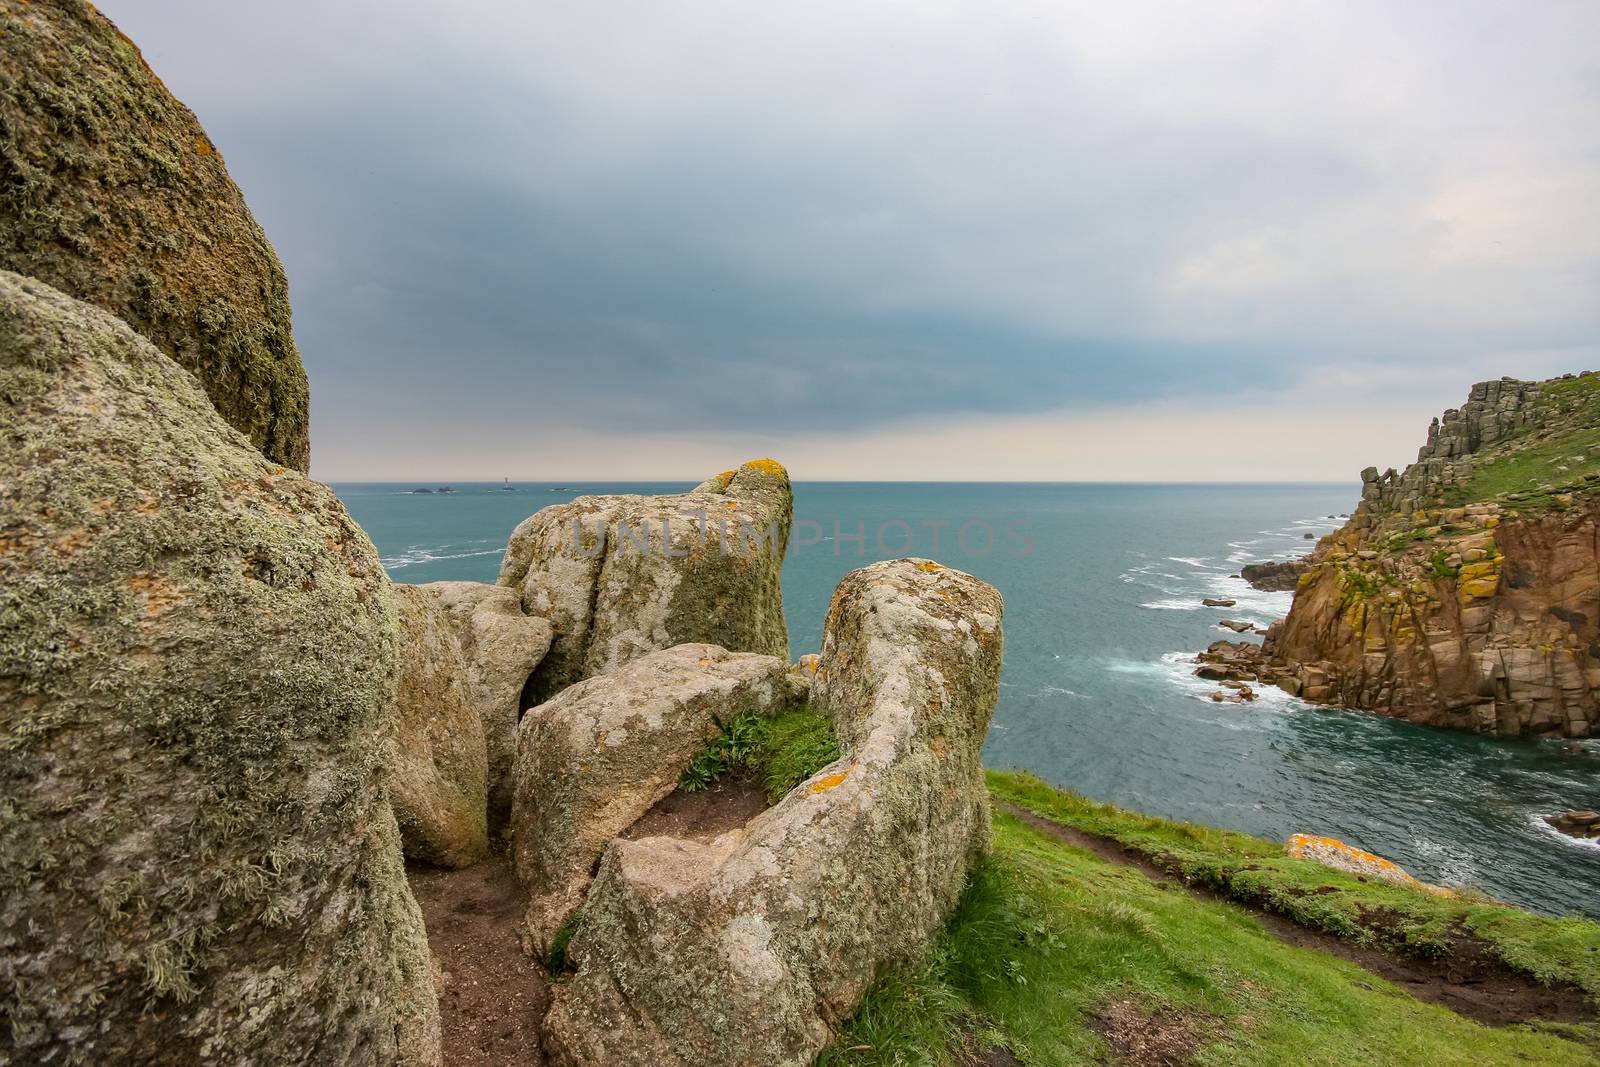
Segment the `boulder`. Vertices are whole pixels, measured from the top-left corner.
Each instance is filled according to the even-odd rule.
[[[706,644],[685,644],[644,656],[613,673],[577,683],[527,714],[519,730],[512,826],[513,851],[518,879],[530,894],[526,928],[540,956],[548,951],[551,938],[579,906],[604,847],[675,789],[682,771],[730,721],[744,713],[772,715],[792,701],[784,660],[752,653],[734,653]]]
[[[792,517],[792,495],[786,470],[773,460],[756,460],[701,484],[690,493],[664,496],[588,496],[543,509],[518,526],[509,542],[497,583],[518,590],[525,613],[548,619],[555,631],[551,649],[530,680],[530,700],[541,702],[578,680],[611,672],[646,653],[684,643],[711,643],[726,649],[789,657],[779,578]]]
[[[705,842],[659,837],[615,841],[606,851],[566,953],[577,973],[556,987],[545,1036],[555,1062],[563,1064],[809,1064],[853,1010],[881,966],[922,955],[960,896],[970,865],[988,844],[988,806],[978,754],[998,695],[1002,600],[992,586],[926,560],[896,560],[859,569],[842,580],[828,614],[812,705],[833,720],[844,755],[742,827]]]
[[[1299,579],[1310,567],[1309,560],[1302,558],[1289,560],[1247,564],[1241,568],[1240,576],[1254,588],[1264,591],[1294,591]]]
[[[1294,834],[1287,840],[1287,851],[1290,856],[1312,860],[1331,868],[1362,877],[1373,877],[1405,885],[1420,886],[1419,881],[1390,860],[1350,845],[1337,838],[1306,834]]]
[[[5,991],[0,1059],[18,1063],[437,1063],[438,1016],[421,916],[406,884],[386,784],[386,719],[395,686],[396,625],[389,584],[370,542],[327,488],[270,462],[221,419],[193,377],[118,319],[36,281],[0,271],[0,699],[7,738],[0,750],[0,987]]]
[[[1203,598],[1201,602],[1203,606],[1210,607],[1222,607],[1226,608],[1235,606],[1237,601],[1233,599],[1223,598]]]
[[[437,596],[449,613],[466,659],[469,676],[478,695],[477,704],[487,749],[488,823],[491,834],[504,827],[509,819],[517,724],[523,708],[522,696],[532,672],[547,652],[553,635],[548,621],[523,614],[518,593],[506,587],[468,581],[444,581],[421,586]]]
[[[127,38],[90,4],[81,0],[35,0],[0,13],[0,182],[8,192],[0,216],[0,267],[34,277],[123,319],[197,378],[222,416],[273,461],[305,472],[309,460],[307,380],[291,334],[287,282],[282,266],[228,174],[220,154],[192,113],[173,97]]]
[[[399,676],[393,710],[396,756],[392,796],[406,857],[455,869],[473,864],[487,856],[487,748],[478,694],[449,609],[437,594],[421,586],[397,585],[393,591],[398,613],[400,637]]]

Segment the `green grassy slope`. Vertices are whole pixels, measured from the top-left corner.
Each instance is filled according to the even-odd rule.
[[[963,902],[928,960],[884,974],[822,1064],[927,1064],[1010,1063],[998,1049],[1029,1065],[1100,1063],[1127,1041],[1147,1043],[1145,1062],[1180,1061],[1201,1064],[1571,1064],[1596,1062],[1593,1028],[1534,1023],[1493,1029],[1416,999],[1366,970],[1322,952],[1289,946],[1265,931],[1250,910],[1225,901],[1203,899],[1043,834],[997,810],[994,854],[976,870]],[[1302,916],[1321,928],[1338,930],[1363,899],[1404,906],[1417,924],[1447,921],[1428,909],[1455,908],[1498,937],[1503,956],[1520,958],[1534,972],[1592,981],[1600,926],[1583,920],[1547,920],[1496,905],[1438,899],[1413,890],[1359,881],[1286,856],[1282,847],[1242,835],[1149,818],[1090,803],[1021,775],[990,774],[996,797],[1126,844],[1147,855],[1174,858],[1197,878],[1261,901],[1302,899],[1297,888],[1333,886],[1308,896],[1331,904],[1306,905]]]

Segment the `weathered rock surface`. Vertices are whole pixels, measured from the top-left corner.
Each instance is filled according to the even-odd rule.
[[[1392,861],[1348,844],[1340,839],[1326,836],[1306,834],[1294,834],[1287,840],[1287,853],[1294,857],[1312,860],[1334,869],[1359,876],[1372,877],[1401,884],[1421,887],[1422,883]]]
[[[520,727],[513,820],[513,848],[518,878],[531,894],[526,927],[540,956],[547,952],[551,938],[581,903],[597,861],[608,844],[675,789],[683,769],[730,721],[742,714],[774,715],[793,700],[783,659],[751,653],[734,653],[706,644],[683,644],[642,657],[613,673],[577,683],[528,713]]]
[[[488,823],[491,834],[506,825],[510,814],[517,725],[522,709],[522,694],[532,672],[548,651],[553,633],[548,621],[523,614],[517,592],[502,586],[463,581],[429,583],[420,587],[436,595],[447,609],[466,658],[469,676],[474,688],[486,746],[488,789]]]
[[[400,660],[393,715],[396,749],[395,772],[391,790],[406,857],[457,869],[487,856],[487,748],[480,709],[481,700],[448,607],[438,595],[422,586],[398,585],[393,587],[400,632]]]
[[[89,3],[78,0],[34,0],[0,5],[0,235],[0,267],[40,279],[121,318],[198,378],[217,410],[271,460],[304,472],[309,461],[307,380],[292,338],[286,277],[278,259],[225,169],[221,156],[191,112],[171,96],[128,39]]]
[[[395,621],[387,580],[372,545],[328,489],[264,459],[245,437],[225,424],[192,377],[118,319],[33,280],[0,271],[0,705],[5,720],[0,768],[0,1059],[18,1063],[434,1063],[439,1057],[438,1017],[420,914],[404,880],[394,816],[385,793],[386,715],[394,691]]]
[[[547,1039],[557,1063],[808,1064],[854,1007],[880,965],[920,954],[957,900],[972,859],[987,846],[988,808],[978,755],[997,696],[1001,654],[1001,600],[996,590],[972,577],[922,560],[899,560],[860,568],[842,581],[828,615],[812,706],[831,717],[845,755],[739,829],[705,843],[662,837],[616,841],[606,850],[568,951],[577,973],[559,986],[547,1022]]]
[[[1310,558],[1288,618],[1266,643],[1265,662],[1305,699],[1364,708],[1422,723],[1495,733],[1586,737],[1600,730],[1600,452],[1585,446],[1600,427],[1600,375],[1585,374],[1544,382],[1499,381],[1476,384],[1467,405],[1435,421],[1417,461],[1401,475],[1365,470],[1362,503],[1342,529],[1324,539]]]
[[[687,494],[660,496],[587,496],[541,510],[518,526],[510,539],[498,582],[519,592],[525,613],[550,620],[555,635],[550,651],[534,674],[529,697],[540,703],[575,681],[612,671],[649,652],[683,643],[704,643],[788,659],[788,647],[779,579],[792,518],[792,493],[786,471],[773,460],[756,460],[708,481]]]
[[[1254,588],[1264,591],[1291,591],[1295,589],[1299,579],[1311,566],[1308,558],[1280,561],[1271,561],[1244,565],[1239,575]]]

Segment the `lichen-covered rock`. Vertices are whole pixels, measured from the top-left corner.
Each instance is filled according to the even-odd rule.
[[[304,472],[309,461],[307,380],[291,334],[287,282],[282,266],[223,165],[222,157],[190,111],[172,97],[133,44],[85,0],[7,0],[0,8],[0,267],[38,278],[125,321],[198,378],[217,410],[271,460]]]
[[[397,751],[391,792],[406,856],[440,866],[460,869],[487,856],[487,749],[480,709],[480,697],[449,610],[439,596],[422,586],[396,585],[393,591],[399,619],[400,660],[393,715]]]
[[[506,825],[510,812],[517,723],[522,710],[522,695],[532,672],[548,651],[553,634],[549,621],[523,614],[516,591],[497,585],[463,581],[444,581],[421,586],[438,597],[449,612],[464,653],[477,699],[487,751],[488,799],[488,823],[491,834]]]
[[[1422,884],[1393,861],[1350,845],[1338,838],[1300,833],[1291,835],[1286,844],[1286,850],[1290,856],[1314,861],[1331,868],[1362,877],[1373,877],[1403,885],[1418,886]]]
[[[607,845],[676,788],[682,770],[729,722],[743,714],[774,715],[791,701],[784,661],[774,657],[728,651],[706,644],[686,644],[649,654],[612,673],[577,683],[528,713],[520,725],[513,821],[513,848],[518,879],[530,893],[526,930],[541,955],[548,949],[551,937],[580,905],[597,860]]]
[[[808,1064],[855,1007],[880,965],[920,955],[957,901],[973,858],[987,846],[988,806],[978,755],[996,701],[1001,660],[1001,598],[992,586],[922,559],[872,564],[845,577],[828,614],[812,705],[832,719],[845,754],[741,828],[706,843],[662,837],[615,841],[606,851],[566,954],[577,972],[557,988],[545,1030],[554,1061],[564,1064]]]
[[[1540,382],[1505,380],[1474,385],[1467,404],[1434,422],[1418,459],[1401,474],[1363,471],[1363,501],[1343,528],[1323,539],[1308,560],[1289,615],[1264,643],[1263,675],[1310,701],[1364,708],[1410,721],[1505,735],[1592,736],[1600,731],[1600,451],[1586,446],[1600,428],[1600,375],[1588,374]]]
[[[792,491],[783,466],[764,458],[713,478],[687,494],[660,496],[587,496],[541,510],[518,526],[510,539],[498,582],[519,591],[524,612],[550,620],[555,636],[549,653],[533,676],[530,696],[539,703],[576,681],[609,672],[651,651],[691,642],[787,658],[788,646],[779,579],[792,518]]]
[[[439,1051],[437,1010],[420,913],[405,884],[394,818],[385,791],[385,721],[395,682],[395,620],[387,581],[372,545],[328,489],[270,462],[218,415],[193,378],[120,320],[36,281],[0,271],[0,833],[0,1060],[19,1063],[436,1063]]]

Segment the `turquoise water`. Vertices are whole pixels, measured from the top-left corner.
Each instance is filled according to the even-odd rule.
[[[1280,839],[1299,831],[1329,834],[1392,858],[1427,881],[1478,887],[1498,897],[1547,912],[1600,914],[1600,847],[1572,841],[1543,826],[1537,815],[1572,807],[1600,807],[1600,742],[1503,741],[1414,726],[1373,715],[1312,708],[1271,689],[1254,705],[1213,705],[1186,658],[1225,634],[1214,625],[1223,616],[1265,623],[1287,611],[1289,594],[1263,594],[1230,577],[1244,561],[1301,553],[1355,503],[1358,487],[1341,485],[1169,486],[825,483],[796,486],[796,526],[783,580],[793,654],[816,650],[826,605],[838,578],[863,562],[911,554],[932,556],[995,584],[1006,598],[1006,661],[1001,700],[984,754],[989,766],[1025,768],[1058,785],[1122,806]],[[688,485],[585,484],[552,492],[548,485],[522,485],[513,493],[482,485],[459,485],[452,495],[410,495],[404,485],[335,485],[398,581],[494,580],[507,535],[531,511],[585,493],[680,491]],[[1204,596],[1236,598],[1233,609],[1203,609]]]

